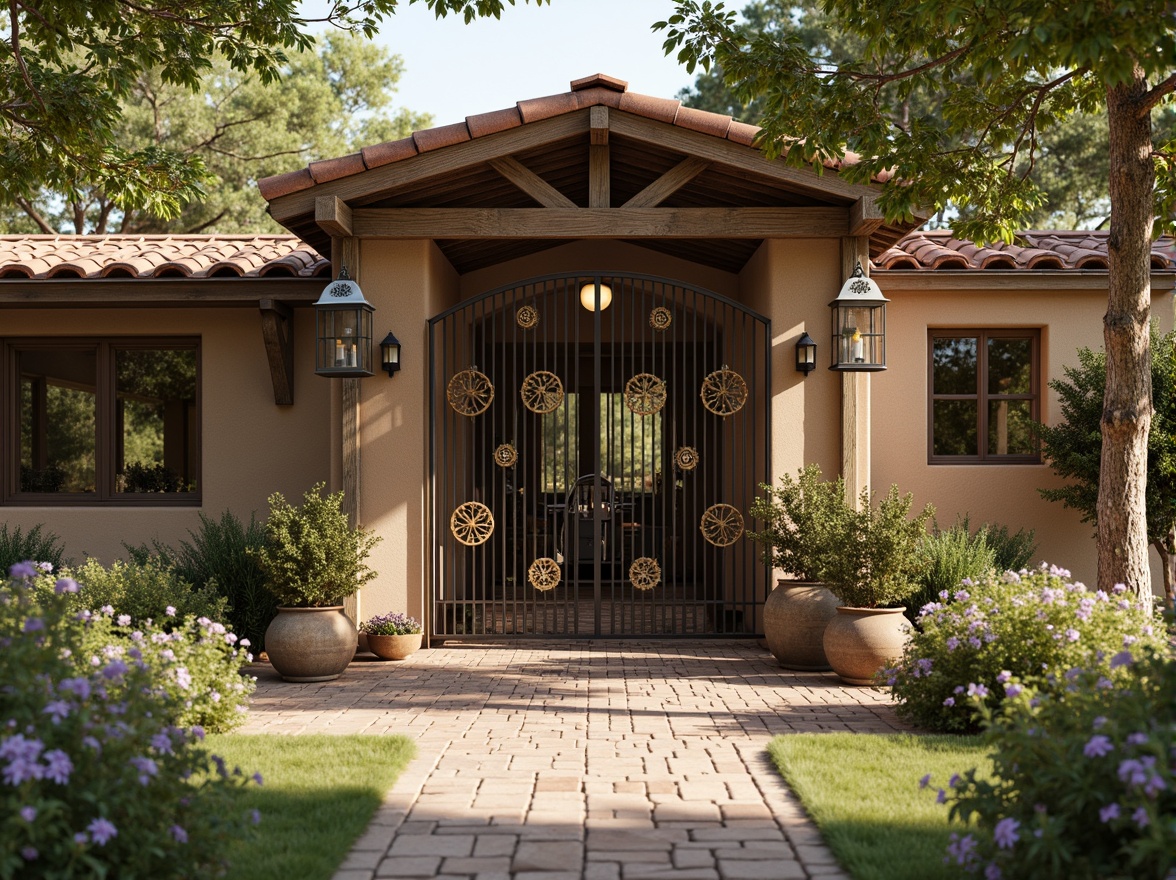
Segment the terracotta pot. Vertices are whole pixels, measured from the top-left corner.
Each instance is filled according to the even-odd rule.
[[[780,579],[775,589],[770,592],[764,604],[764,633],[767,646],[782,668],[804,671],[822,671],[830,668],[823,644],[824,633],[827,625],[837,614],[837,599],[822,583]]]
[[[279,606],[277,615],[266,630],[265,646],[270,662],[283,679],[293,682],[313,682],[334,680],[344,671],[354,656],[358,643],[355,623],[344,613],[343,605],[307,608]]]
[[[423,633],[392,635],[367,635],[368,650],[380,658],[386,660],[404,660],[421,648]]]
[[[827,626],[824,637],[824,648],[832,668],[844,682],[856,685],[869,685],[874,683],[874,677],[878,670],[894,664],[901,656],[910,633],[910,625],[903,615],[905,608],[862,608],[839,606],[835,617]]]

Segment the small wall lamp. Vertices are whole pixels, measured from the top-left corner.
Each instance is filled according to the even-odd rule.
[[[796,344],[796,370],[802,373],[807,378],[808,373],[816,369],[816,353],[817,345],[807,332],[803,332]]]
[[[390,378],[401,368],[401,344],[391,331],[380,343],[381,355],[381,365]]]
[[[580,292],[580,300],[583,307],[589,311],[595,311],[597,306],[597,295],[599,298],[599,310],[603,311],[610,306],[612,299],[612,292],[609,284],[589,282],[582,286]]]

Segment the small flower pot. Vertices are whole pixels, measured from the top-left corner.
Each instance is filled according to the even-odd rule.
[[[421,648],[423,633],[401,635],[367,635],[368,649],[379,658],[386,660],[403,660]]]

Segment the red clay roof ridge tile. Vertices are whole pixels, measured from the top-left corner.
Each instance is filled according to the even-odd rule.
[[[570,83],[571,91],[575,92],[587,89],[599,87],[618,92],[624,92],[628,91],[629,82],[601,73],[598,73],[575,80]]]

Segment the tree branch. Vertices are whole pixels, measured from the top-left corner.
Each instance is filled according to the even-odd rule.
[[[16,0],[9,0],[11,34],[10,43],[14,57],[21,72],[21,77],[43,111],[48,114],[47,108],[38,90],[32,80],[23,57],[20,44],[20,19]]]
[[[214,217],[188,230],[186,234],[197,234],[203,232],[204,230],[218,222],[228,213],[228,208],[225,208]]]
[[[58,230],[54,229],[28,200],[22,196],[15,199],[17,205],[33,220],[43,233],[52,235],[57,234]]]
[[[1176,89],[1176,73],[1159,83],[1140,98],[1138,111],[1140,116],[1149,113],[1162,100]]]

